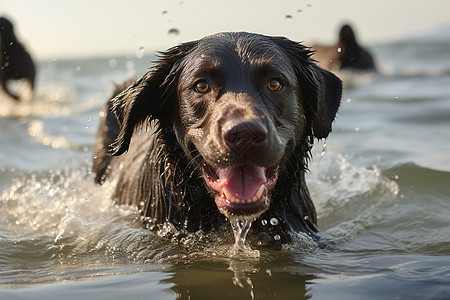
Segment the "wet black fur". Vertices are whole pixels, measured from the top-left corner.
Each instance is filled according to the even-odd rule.
[[[219,211],[205,184],[200,166],[201,158],[194,146],[175,132],[180,132],[178,116],[180,112],[178,82],[181,72],[190,62],[190,54],[202,47],[207,47],[218,40],[244,41],[241,46],[250,41],[267,43],[284,53],[295,72],[300,98],[306,114],[306,124],[298,140],[287,147],[276,186],[272,191],[270,208],[255,221],[252,228],[253,236],[263,244],[284,243],[290,240],[289,232],[303,232],[315,237],[318,232],[316,213],[305,182],[305,173],[313,140],[327,137],[339,106],[342,89],[340,80],[332,74],[316,66],[307,47],[282,37],[270,37],[247,33],[225,33],[197,41],[182,44],[162,53],[160,60],[141,78],[122,91],[120,87],[106,106],[102,116],[94,152],[94,170],[97,182],[102,183],[108,178],[118,178],[114,199],[120,204],[138,205],[146,227],[157,229],[166,222],[170,222],[181,232],[208,231],[226,224],[227,220]],[[268,220],[276,217],[280,223],[275,226],[268,224],[263,226],[261,220]],[[282,238],[275,242],[272,237],[277,233]]]

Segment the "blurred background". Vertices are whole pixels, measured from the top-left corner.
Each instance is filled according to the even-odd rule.
[[[238,0],[217,1],[209,0],[130,0],[124,1],[0,0],[0,15],[12,21],[16,36],[33,58],[37,73],[34,95],[18,102],[0,91],[0,299],[68,299],[396,299],[450,299],[450,0],[380,0],[300,0],[296,1]],[[326,141],[316,141],[307,176],[307,183],[318,214],[318,227],[329,240],[323,248],[301,233],[280,251],[261,249],[258,259],[231,260],[227,252],[233,242],[232,230],[188,235],[181,241],[160,237],[143,228],[136,208],[114,205],[111,197],[115,184],[95,185],[91,169],[93,158],[92,151],[101,111],[115,84],[144,74],[156,58],[155,53],[179,43],[222,31],[246,31],[283,36],[310,44],[335,45],[334,55],[342,50],[336,44],[340,27],[345,23],[351,24],[358,40],[373,56],[376,68],[367,72],[338,72],[344,83],[344,93],[332,133]],[[16,59],[3,47],[17,46],[19,42],[8,43],[0,21],[3,66],[0,77],[25,60]]]
[[[117,1],[96,0],[67,1],[47,0],[36,1],[18,0],[1,0],[0,5],[0,14],[10,19],[16,26],[17,34],[37,58],[67,58],[125,54],[135,53],[143,46],[146,52],[162,50],[179,42],[197,39],[207,35],[222,31],[246,31],[262,33],[269,35],[282,35],[297,41],[331,43],[335,41],[340,25],[346,21],[356,25],[356,32],[364,44],[391,41],[396,38],[421,34],[449,23],[450,2],[441,0],[417,1],[395,1],[385,0],[369,1],[347,0],[336,1],[332,0],[286,1],[250,0],[246,1],[234,0],[220,1],[188,0],[149,1],[141,0]]]

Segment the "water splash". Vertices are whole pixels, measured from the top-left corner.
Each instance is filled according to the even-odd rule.
[[[246,237],[251,227],[251,225],[254,219],[242,218],[231,218],[230,221],[233,231],[235,238],[235,242],[229,252],[230,257],[259,257],[260,255],[259,251],[251,249],[249,245],[246,244]]]

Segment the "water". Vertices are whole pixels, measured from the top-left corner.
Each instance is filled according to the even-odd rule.
[[[93,143],[98,121],[98,113],[111,92],[114,83],[144,73],[153,58],[149,49],[140,49],[133,58],[109,57],[84,60],[39,61],[39,82],[37,99],[17,106],[0,95],[0,299],[59,299],[63,294],[66,299],[92,298],[209,299],[256,299],[265,298],[298,299],[450,299],[450,42],[437,34],[384,44],[372,47],[381,71],[379,76],[344,76],[347,80],[342,106],[334,126],[334,131],[325,144],[317,141],[307,181],[318,212],[319,228],[331,240],[322,248],[306,236],[299,234],[280,251],[259,249],[259,255],[230,257],[229,251],[235,242],[231,226],[220,232],[173,238],[173,229],[167,225],[165,237],[157,237],[140,227],[138,212],[133,208],[113,205],[110,198],[115,183],[96,186],[90,173]],[[265,225],[275,226],[279,220],[264,220]]]
[[[247,235],[251,227],[252,223],[255,219],[253,218],[249,219],[245,218],[230,218],[230,224],[232,228],[235,240],[233,245],[229,252],[230,257],[234,258],[245,257],[243,258],[250,257],[260,257],[260,252],[257,250],[251,249],[250,245],[246,241]]]

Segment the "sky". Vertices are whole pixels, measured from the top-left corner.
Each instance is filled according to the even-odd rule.
[[[344,23],[350,23],[354,28],[357,36],[362,44],[371,44],[387,42],[419,33],[423,33],[441,26],[450,24],[450,1],[446,0],[302,0],[226,0],[222,1],[206,0],[123,0],[119,1],[91,0],[63,1],[59,0],[0,0],[0,15],[8,18],[14,23],[16,35],[32,54],[39,59],[70,58],[99,56],[132,55],[164,50],[181,42],[198,39],[204,36],[224,31],[248,31],[271,35],[282,35],[299,42],[331,44],[336,42],[339,27]]]

